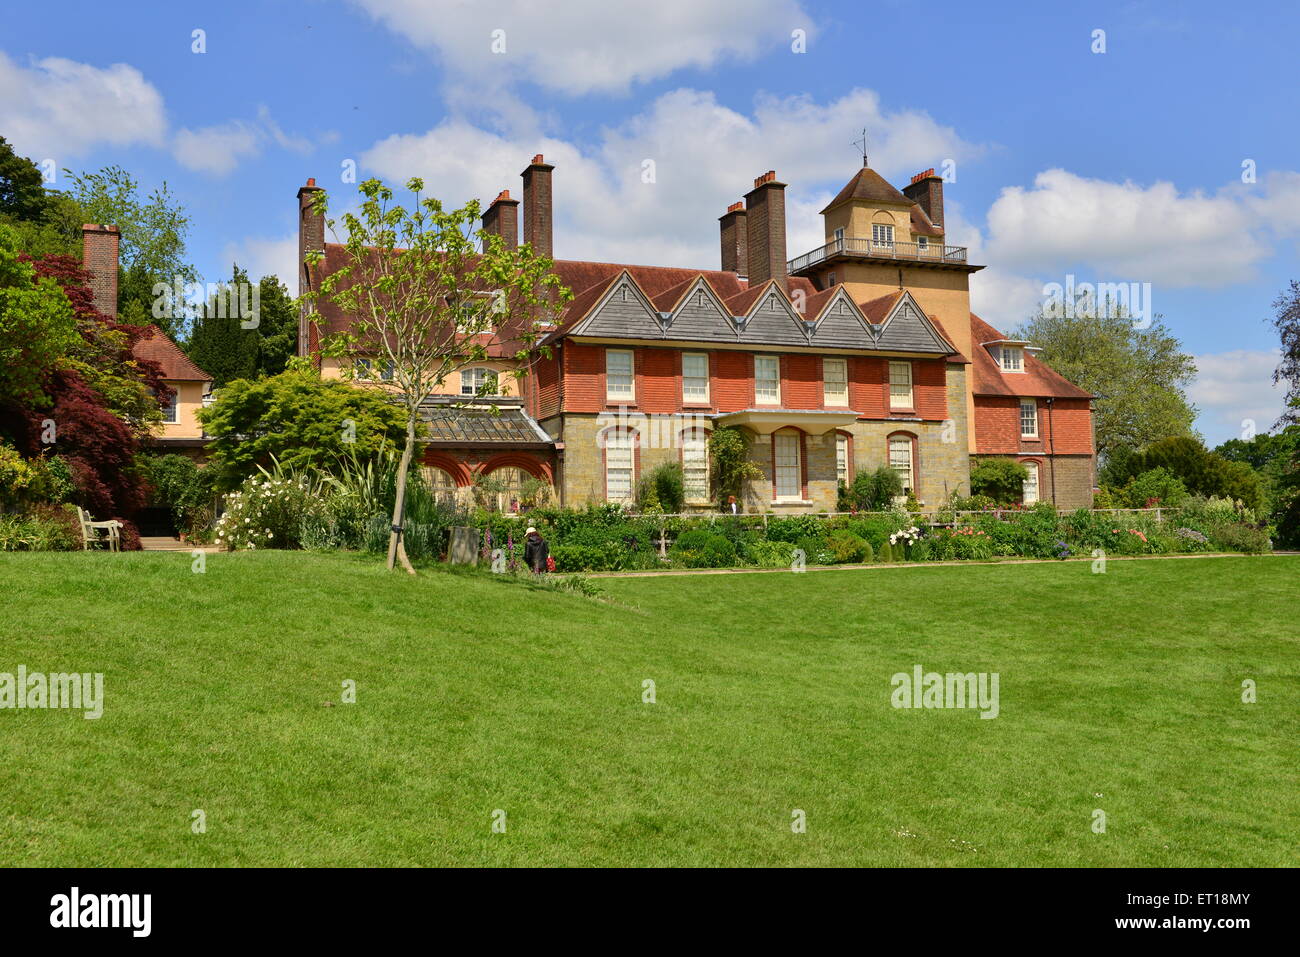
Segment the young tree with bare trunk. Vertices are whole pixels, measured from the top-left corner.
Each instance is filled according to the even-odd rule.
[[[552,271],[552,260],[535,254],[529,243],[510,249],[500,237],[479,228],[481,210],[477,199],[458,209],[446,210],[438,199],[424,195],[424,181],[413,177],[405,187],[414,197],[410,207],[394,204],[392,190],[375,178],[359,184],[360,209],[342,215],[344,263],[323,278],[318,289],[305,295],[309,322],[320,323],[319,300],[329,301],[348,318],[348,329],[321,340],[321,356],[344,359],[345,375],[363,379],[367,367],[406,409],[406,439],[398,473],[386,567],[392,570],[398,560],[413,575],[402,538],[407,478],[418,438],[421,405],[456,371],[494,356],[516,360],[510,375],[522,380],[537,357],[548,351],[538,343],[572,297]],[[314,211],[326,215],[328,196],[322,190],[314,200]],[[325,257],[317,251],[307,258],[313,268]],[[338,223],[327,218],[325,223],[338,241]]]

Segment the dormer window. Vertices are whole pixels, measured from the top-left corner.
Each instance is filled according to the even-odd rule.
[[[999,349],[1001,372],[1024,372],[1023,357],[1023,348],[1018,346],[1004,346]]]

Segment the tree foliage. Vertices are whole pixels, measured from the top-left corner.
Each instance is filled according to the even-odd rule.
[[[1114,457],[1104,468],[1102,476],[1104,484],[1118,488],[1127,485],[1129,481],[1153,469],[1162,468],[1180,480],[1189,492],[1197,495],[1230,498],[1240,501],[1253,510],[1259,511],[1265,504],[1261,484],[1253,469],[1244,462],[1231,461],[1206,449],[1198,439],[1187,437],[1173,437],[1156,442],[1141,452]]]
[[[720,505],[724,505],[732,495],[739,502],[743,501],[743,488],[747,481],[761,479],[765,473],[750,458],[751,440],[746,432],[734,427],[718,427],[709,434],[710,481],[714,495]]]
[[[330,466],[342,455],[366,459],[401,441],[406,431],[401,407],[377,389],[359,388],[340,380],[323,380],[313,372],[294,369],[260,381],[235,380],[222,389],[213,405],[197,413],[210,437],[211,467],[218,471],[218,485],[223,489],[233,489],[261,466],[271,466],[273,458],[289,469]]]
[[[1273,376],[1274,383],[1287,383],[1286,409],[1278,424],[1300,422],[1300,352],[1300,281],[1293,279],[1272,304],[1275,311],[1273,322],[1281,341],[1281,360]]]
[[[1010,458],[995,457],[978,460],[972,465],[970,476],[971,495],[986,496],[999,505],[1006,505],[1021,501],[1023,494],[1023,483],[1027,480],[1028,472],[1024,465]]]
[[[214,296],[193,323],[184,350],[191,360],[213,377],[213,389],[220,389],[230,381],[277,375],[284,371],[297,346],[298,313],[293,298],[275,275],[260,278],[257,289],[259,306],[258,325],[253,328],[243,328],[243,317],[230,315],[231,310],[218,308]],[[236,265],[227,290],[251,281],[247,272]]]
[[[1094,408],[1097,453],[1104,458],[1119,448],[1140,449],[1167,437],[1192,436],[1196,412],[1185,391],[1197,372],[1193,359],[1157,316],[1147,328],[1140,328],[1121,309],[1117,315],[1049,315],[1042,311],[1019,330],[1022,336],[1042,348],[1040,358],[1060,375],[1098,396]]]
[[[134,326],[155,322],[174,339],[181,335],[183,321],[179,303],[171,302],[161,315],[155,308],[155,284],[162,283],[173,289],[177,278],[187,283],[197,279],[196,269],[186,261],[186,240],[191,221],[184,207],[171,192],[166,182],[144,197],[137,181],[121,167],[109,166],[98,171],[78,174],[67,171],[72,183],[70,193],[88,222],[117,225],[121,233],[118,316]]]
[[[48,396],[43,387],[45,381],[77,340],[76,320],[68,298],[54,279],[40,276],[34,266],[19,252],[17,232],[0,223],[0,400],[34,405],[48,403]]]
[[[552,272],[553,263],[526,244],[512,250],[497,236],[479,228],[481,210],[477,199],[458,209],[446,210],[437,198],[425,196],[423,181],[415,177],[406,184],[413,200],[410,208],[394,203],[393,191],[375,178],[360,184],[360,209],[342,216],[344,263],[321,280],[319,291],[305,297],[313,309],[308,321],[320,323],[319,304],[324,299],[352,320],[348,329],[323,339],[322,355],[344,359],[350,372],[362,358],[392,369],[389,383],[406,411],[406,440],[398,474],[399,487],[392,525],[401,529],[406,479],[415,447],[420,405],[457,370],[502,351],[517,361],[516,376],[522,376],[536,357],[543,330],[557,320],[571,294]],[[399,531],[393,531],[388,559],[390,569],[400,557],[410,572]],[[327,193],[319,192],[313,210],[327,213]],[[308,257],[313,270],[322,264],[320,252]],[[327,219],[328,228],[337,236],[337,222]]]

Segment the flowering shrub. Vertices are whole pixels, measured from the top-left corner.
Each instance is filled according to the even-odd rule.
[[[897,545],[901,544],[905,546],[913,544],[920,540],[922,533],[918,527],[914,525],[900,530],[889,536],[889,541],[891,545]]]
[[[262,475],[247,479],[241,488],[226,498],[226,510],[216,524],[215,543],[224,549],[293,548],[299,545],[304,519],[319,516],[321,500],[311,480],[305,476],[278,476]]]

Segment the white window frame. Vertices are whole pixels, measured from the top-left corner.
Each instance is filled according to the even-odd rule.
[[[636,397],[634,350],[607,348],[605,352],[606,390],[606,402],[635,401]],[[620,367],[617,371],[613,369],[613,360],[618,356],[621,364],[622,357],[626,357],[626,370]],[[625,385],[620,381],[624,378],[628,379]]]
[[[845,229],[841,227],[833,230],[833,242],[840,245],[842,249],[842,244],[845,237]]]
[[[607,501],[631,501],[635,496],[636,473],[636,436],[632,431],[615,427],[604,434],[604,453],[605,489]],[[625,472],[627,476],[625,494],[617,495],[612,494],[611,483],[611,475],[618,473],[620,477]]]
[[[845,407],[849,406],[848,393],[848,378],[847,359],[841,358],[823,358],[823,403],[827,406]],[[829,373],[831,369],[839,369],[838,384],[842,387],[837,391],[832,390],[832,377]]]
[[[914,409],[914,385],[912,363],[904,361],[890,361],[888,365],[889,385],[889,404],[891,410],[909,410]]]
[[[774,502],[803,501],[802,478],[802,434],[797,432],[779,431],[772,434],[773,448],[773,462]],[[793,488],[791,492],[791,478]]]
[[[1039,438],[1038,414],[1037,400],[1021,398],[1020,403],[1020,429],[1022,438]],[[1027,412],[1030,423],[1030,428],[1026,430]]]
[[[999,351],[999,367],[1002,372],[1020,373],[1024,371],[1024,356],[1022,347],[1003,345]]]
[[[889,466],[900,474],[905,494],[909,489],[915,492],[915,443],[912,437],[905,435],[895,435],[888,438],[888,452]],[[896,463],[895,451],[904,444],[906,445],[907,463],[905,469]]]
[[[853,478],[850,474],[851,464],[851,438],[845,434],[837,432],[834,434],[836,446],[836,467],[837,483],[842,482],[847,486]]]
[[[928,237],[923,235],[917,235],[917,241],[918,251],[923,251],[928,250]]]
[[[872,223],[872,246],[893,247],[894,245],[895,226],[891,224],[879,223]]]
[[[689,429],[682,432],[681,439],[683,480],[687,502],[694,504],[705,503],[709,501],[709,478],[710,466],[708,452],[708,432],[703,429]]]
[[[682,352],[682,404],[701,404],[706,405],[710,403],[710,380],[709,357],[708,353],[690,352]],[[702,364],[703,374],[687,374],[688,359],[692,362],[697,361]],[[688,380],[702,381],[702,392],[697,385],[693,387],[695,391],[688,390]]]
[[[163,415],[162,422],[165,424],[179,424],[180,389],[177,385],[174,389],[174,394],[169,404],[164,405],[160,402],[160,407]]]
[[[781,406],[781,379],[780,356],[755,355],[754,360],[754,377],[755,405]],[[760,365],[767,367],[769,362],[775,370],[775,377],[763,376],[763,381],[775,381],[775,386],[774,390],[767,389],[760,391],[760,378],[759,371]]]
[[[498,381],[495,391],[486,394],[499,395],[500,391],[499,377],[496,371],[488,367],[482,366],[476,366],[460,370],[460,396],[471,396],[478,395],[483,382],[490,376]]]
[[[1039,502],[1040,488],[1040,470],[1037,462],[1022,462],[1027,472],[1027,478],[1022,484],[1022,503],[1027,505]]]

